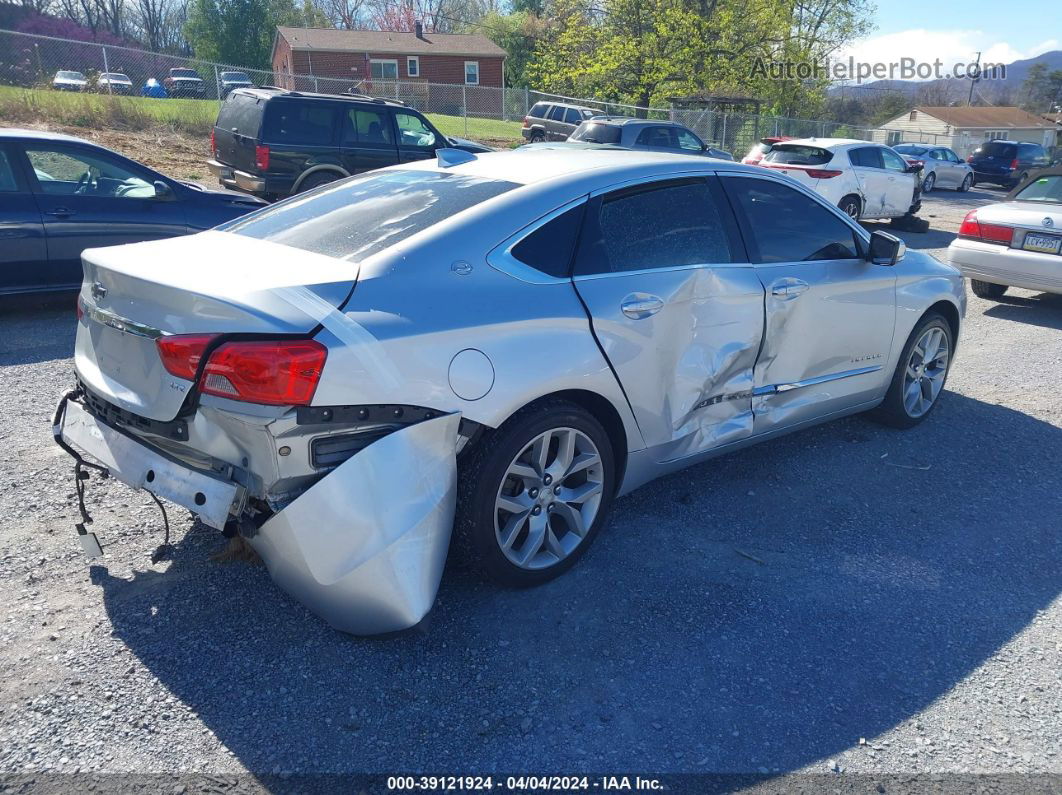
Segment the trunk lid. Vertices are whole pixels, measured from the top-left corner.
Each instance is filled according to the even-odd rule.
[[[161,335],[193,333],[287,335],[308,333],[345,301],[357,278],[358,264],[274,243],[215,230],[175,239],[88,250],[83,255],[85,278],[79,300],[84,312],[77,331],[75,368],[81,381],[96,394],[126,410],[153,420],[168,421],[177,415],[192,384],[165,371],[154,341]]]
[[[255,146],[260,136],[262,120],[266,105],[265,98],[237,90],[229,95],[221,106],[215,127],[215,136],[216,158],[220,162],[245,172],[256,173],[255,156]]]

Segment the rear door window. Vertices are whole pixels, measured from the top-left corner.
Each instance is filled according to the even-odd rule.
[[[257,138],[260,130],[263,108],[266,103],[264,99],[249,94],[234,92],[223,102],[217,119],[216,126],[230,131],[234,130],[242,135]]]
[[[780,164],[814,166],[828,164],[833,157],[833,153],[823,148],[809,145],[775,144],[770,151],[764,158],[765,162]]]
[[[855,167],[876,168],[881,170],[884,166],[882,160],[882,150],[875,147],[859,147],[849,151],[849,157],[851,164]]]
[[[262,139],[270,143],[313,146],[328,146],[334,143],[339,112],[339,108],[329,103],[307,102],[272,101],[267,105],[265,129]]]
[[[394,143],[391,121],[386,110],[349,109],[344,119],[342,141],[344,145],[360,144],[375,145],[393,147]]]
[[[586,227],[576,263],[576,275],[621,273],[641,270],[734,262],[726,226],[715,197],[704,179],[694,178],[641,185],[613,192],[602,197],[596,215]]]
[[[678,148],[678,144],[675,138],[673,128],[662,126],[652,126],[644,129],[639,135],[637,141],[637,145],[645,146],[655,148]]]
[[[746,238],[751,245],[750,253],[758,263],[773,263],[855,258],[859,256],[854,231],[842,219],[815,199],[789,186],[766,179],[729,177],[724,179],[727,191],[745,218]]]
[[[553,106],[550,112],[549,119],[555,121],[563,121],[566,109],[562,106],[556,105],[558,106]]]

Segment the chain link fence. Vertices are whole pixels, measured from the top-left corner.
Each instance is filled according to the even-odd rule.
[[[375,79],[354,80],[318,75],[291,74],[211,62],[131,48],[0,30],[0,84],[34,89],[140,97],[155,99],[184,98],[211,100],[223,99],[231,89],[242,85],[275,86],[300,91],[340,94],[357,93],[398,100],[425,113],[463,118],[469,134],[469,119],[521,122],[533,105],[539,101],[569,103],[593,108],[604,114],[672,120],[686,125],[708,143],[740,158],[764,137],[835,137],[877,141],[882,143],[919,142],[952,147],[962,155],[967,154],[955,137],[858,127],[835,122],[717,111],[646,107],[552,94],[527,89]],[[479,137],[519,139],[518,126],[514,124],[489,131],[479,130]],[[207,105],[200,116],[211,116],[217,111]]]

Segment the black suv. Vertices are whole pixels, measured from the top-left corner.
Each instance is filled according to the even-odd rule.
[[[1030,173],[1050,165],[1050,160],[1044,147],[1036,143],[1001,140],[990,140],[978,147],[967,159],[974,172],[975,183],[993,183],[1012,188],[1024,181]]]
[[[438,148],[459,148],[473,152],[492,151],[474,142],[444,137],[421,113],[398,102],[357,95],[350,96],[304,93],[269,87],[232,90],[222,105],[210,138],[213,158],[206,163],[222,185],[271,200],[298,193],[353,174],[400,163],[433,157]]]

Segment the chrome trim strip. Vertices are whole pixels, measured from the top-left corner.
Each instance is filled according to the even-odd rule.
[[[766,391],[761,394],[770,394],[787,392],[797,389],[870,373],[883,370],[881,365],[867,367],[820,376],[795,382],[772,385],[773,386],[758,388]]]
[[[151,339],[158,339],[166,334],[161,330],[123,317],[112,312],[88,305],[83,299],[80,299],[84,315],[96,322],[122,332]]]

